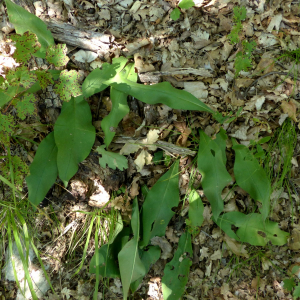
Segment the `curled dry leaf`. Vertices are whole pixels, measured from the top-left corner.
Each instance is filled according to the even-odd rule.
[[[138,195],[139,195],[139,187],[138,182],[140,178],[140,176],[135,176],[133,179],[133,180],[130,190],[130,194],[131,198],[133,198]]]
[[[233,253],[237,255],[238,256],[242,256],[248,258],[249,258],[249,256],[247,250],[245,249],[246,245],[242,245],[235,240],[231,238],[226,234],[224,239],[227,245]]]
[[[192,132],[190,128],[186,126],[186,123],[184,122],[174,122],[174,126],[177,127],[175,128],[181,132],[181,134],[177,140],[176,143],[176,145],[183,147],[186,147],[188,137],[191,133]]]
[[[287,113],[290,118],[296,122],[297,122],[296,111],[297,110],[296,105],[292,102],[282,101],[281,107],[284,113]]]

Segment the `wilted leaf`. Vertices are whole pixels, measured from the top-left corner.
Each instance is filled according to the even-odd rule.
[[[187,284],[190,266],[193,264],[191,258],[193,254],[191,240],[191,235],[185,232],[181,236],[179,241],[178,248],[173,258],[166,266],[164,270],[164,275],[162,279],[162,287],[164,300],[175,300],[179,299],[184,294],[186,284]]]
[[[179,180],[178,171],[179,161],[176,161],[172,166],[169,171],[164,174],[157,182],[148,193],[142,208],[143,235],[143,239],[141,242],[141,246],[144,247],[149,244],[150,239],[156,236],[164,236],[165,234],[166,228],[170,220],[174,214],[171,207],[177,207],[179,202]]]
[[[287,243],[287,238],[289,235],[288,233],[280,230],[277,223],[268,220],[264,221],[263,215],[254,213],[246,215],[240,212],[232,211],[220,216],[216,222],[219,227],[230,237],[238,241],[242,242],[246,242],[252,245],[257,246],[265,246],[269,240],[274,245],[281,246]],[[233,231],[232,226],[233,225],[238,228],[236,232]]]
[[[297,122],[297,112],[296,114],[297,109],[296,105],[291,101],[290,102],[282,101],[281,106],[282,109],[285,114],[288,114],[289,117],[296,122]]]
[[[103,156],[100,158],[99,159],[99,165],[100,163],[101,167],[106,168],[106,165],[115,170],[117,168],[121,170],[129,168],[128,167],[128,163],[126,157],[123,156],[117,153],[110,152],[105,150],[105,145],[101,145],[103,146],[97,147],[96,151]]]

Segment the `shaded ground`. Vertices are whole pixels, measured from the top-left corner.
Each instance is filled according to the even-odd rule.
[[[291,233],[292,237],[287,245],[279,247],[268,244],[265,248],[238,244],[223,233],[211,220],[211,208],[208,201],[203,196],[205,221],[193,241],[193,261],[184,299],[292,299],[291,295],[282,288],[282,280],[289,277],[288,270],[299,263],[299,166],[299,125],[297,117],[299,85],[297,78],[295,60],[273,61],[286,52],[300,48],[299,29],[300,3],[289,1],[195,1],[195,7],[183,12],[179,20],[173,22],[169,16],[172,9],[177,6],[177,1],[91,1],[36,1],[33,6],[29,0],[20,3],[41,18],[46,20],[68,22],[82,31],[89,30],[106,34],[110,38],[107,48],[90,64],[79,62],[73,57],[79,49],[73,45],[68,48],[72,62],[68,67],[79,69],[84,79],[92,68],[119,56],[133,57],[141,83],[168,81],[174,86],[188,91],[212,108],[224,114],[237,116],[232,122],[222,125],[229,136],[248,146],[251,140],[253,150],[261,138],[276,135],[287,137],[293,130],[283,122],[293,119],[294,139],[283,139],[271,150],[265,142],[261,146],[267,158],[271,176],[275,183],[279,176],[280,163],[284,158],[282,147],[289,148],[293,158],[288,163],[291,172],[280,185],[273,184],[271,220],[278,222],[281,229]],[[201,176],[192,163],[196,152],[178,156],[175,145],[198,151],[198,129],[203,129],[207,135],[212,136],[219,132],[221,126],[205,113],[173,110],[163,105],[153,106],[147,105],[135,99],[129,98],[130,112],[117,127],[117,136],[110,147],[111,151],[119,151],[125,143],[125,139],[145,138],[151,129],[159,129],[159,140],[170,143],[168,149],[161,147],[156,152],[163,151],[158,163],[142,166],[139,173],[135,162],[141,151],[128,155],[129,168],[124,172],[101,168],[96,153],[91,152],[65,190],[59,181],[49,192],[43,203],[43,211],[34,222],[39,238],[38,247],[44,262],[49,268],[52,283],[59,297],[49,293],[44,299],[92,299],[95,277],[88,273],[90,260],[94,252],[95,245],[93,229],[83,266],[79,273],[72,277],[81,260],[92,216],[77,211],[94,212],[108,202],[109,197],[114,198],[104,211],[100,233],[104,243],[107,239],[106,234],[109,230],[108,217],[113,217],[112,207],[120,211],[124,219],[128,219],[131,212],[131,199],[137,195],[142,204],[141,186],[150,188],[167,169],[171,161],[180,157],[180,194],[184,201],[192,184],[203,197],[201,186]],[[241,39],[253,40],[258,44],[253,53],[252,68],[235,78],[234,62],[237,52],[241,50],[242,44],[232,45],[227,36],[232,28],[233,8],[238,5],[247,7],[247,17],[243,24]],[[164,267],[169,259],[161,259],[152,267],[133,299],[162,299],[160,283]],[[100,124],[111,108],[110,94],[106,91],[88,99],[93,115],[93,123],[97,130],[96,147],[104,143]],[[166,243],[175,251],[180,236],[185,229],[189,201],[185,201],[177,208],[166,232]],[[224,189],[225,211],[249,212],[255,209],[255,205],[248,195],[238,187]],[[61,101],[48,89],[39,95],[39,116],[42,124],[54,123],[60,112]],[[103,294],[103,299],[122,299],[121,280],[103,280],[99,289]],[[1,288],[7,290],[7,299],[14,299],[15,291],[11,282],[1,282]],[[230,141],[227,146],[228,169],[233,174],[233,154]],[[10,33],[9,24],[5,23],[5,10],[2,3],[3,32]],[[288,73],[293,68],[292,76],[285,76],[282,72]],[[253,81],[270,72],[275,72],[256,81]],[[30,144],[29,152],[33,154],[35,150]],[[154,151],[149,150],[149,155],[154,155]],[[90,47],[81,45],[86,51]]]

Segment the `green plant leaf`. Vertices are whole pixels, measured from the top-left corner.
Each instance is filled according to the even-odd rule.
[[[109,86],[103,82],[114,77],[117,73],[122,71],[126,64],[129,58],[121,57],[118,58],[114,58],[112,64],[106,63],[103,64],[101,69],[98,68],[94,70],[87,76],[82,85],[82,89],[83,95],[87,98],[96,93],[98,93],[102,91]]]
[[[56,93],[60,96],[61,100],[65,101],[69,101],[70,100],[72,96],[76,97],[82,94],[78,80],[80,76],[79,77],[79,73],[74,70],[69,71],[67,70],[63,70],[60,74],[60,79],[59,83],[55,84],[54,91]]]
[[[192,110],[206,111],[214,114],[213,110],[207,106],[201,101],[191,94],[183,90],[179,90],[175,88],[168,82],[164,82],[152,85],[146,85],[135,83],[131,81],[126,78],[126,73],[124,70],[119,73],[113,78],[107,81],[104,81],[105,84],[110,85],[118,90],[123,92],[134,97],[139,100],[148,104],[157,104],[161,103],[175,109]]]
[[[174,8],[170,15],[170,18],[175,21],[179,19],[181,14],[181,10],[180,12],[179,8]]]
[[[182,234],[179,240],[178,248],[175,253],[173,258],[170,262],[166,264],[164,271],[164,275],[162,279],[162,286],[163,296],[164,300],[178,300],[184,294],[186,284],[187,284],[190,266],[193,264],[191,259],[193,255],[191,240],[191,234],[184,232],[186,233]]]
[[[37,38],[35,34],[28,31],[21,35],[16,34],[11,36],[12,41],[16,42],[15,46],[16,48],[15,52],[14,52],[13,56],[18,62],[22,63],[26,62],[31,58],[31,54],[33,54],[38,51],[41,46],[37,41]]]
[[[257,246],[265,246],[269,240],[274,245],[281,246],[287,243],[287,238],[289,235],[289,233],[280,230],[277,223],[268,220],[264,221],[263,215],[254,213],[246,215],[240,212],[232,211],[225,214],[219,217],[216,223],[228,236],[238,241],[242,242],[246,242],[252,245]],[[235,233],[232,229],[232,225],[239,228]]]
[[[181,8],[184,9],[188,9],[194,6],[195,4],[193,0],[183,0],[177,5]]]
[[[201,129],[200,134],[200,141],[198,155],[198,168],[202,176],[202,185],[204,193],[211,205],[212,209],[213,216],[216,220],[224,208],[224,203],[221,197],[222,190],[224,189],[226,185],[230,183],[232,179],[230,175],[226,169],[226,155],[225,151],[226,145],[226,139],[227,137],[225,133],[221,131],[217,136],[216,140],[212,140]]]
[[[96,151],[103,156],[100,158],[99,159],[99,165],[100,163],[101,167],[106,168],[106,165],[115,170],[117,168],[121,170],[129,168],[128,167],[128,162],[126,157],[117,153],[110,152],[105,150],[105,145],[101,145],[103,146],[97,147]]]
[[[22,120],[24,120],[25,119],[27,115],[32,115],[35,111],[35,104],[36,100],[33,94],[31,94],[25,93],[21,100],[17,102],[15,106],[17,110],[18,117]]]
[[[148,193],[142,208],[143,239],[140,243],[140,246],[143,247],[147,246],[151,238],[155,236],[164,236],[166,228],[170,220],[174,214],[171,207],[177,207],[179,203],[179,178],[178,173],[179,161],[177,160],[171,167],[157,182]]]
[[[128,95],[115,89],[111,87],[110,94],[111,101],[112,103],[112,107],[111,111],[108,116],[104,117],[101,123],[101,128],[103,129],[105,136],[104,141],[107,147],[108,147],[116,133],[115,130],[122,119],[128,114],[130,110],[126,100]],[[130,64],[125,67],[127,74],[127,78],[133,81],[137,82],[137,73],[134,72],[134,64]]]
[[[14,86],[18,86],[24,89],[28,89],[29,88],[34,84],[36,83],[37,79],[35,72],[33,72],[29,71],[27,67],[23,65],[18,67],[14,70],[9,70],[6,77],[10,85]],[[21,93],[22,90],[17,91]]]
[[[234,66],[236,70],[236,75],[237,75],[242,71],[243,71],[247,72],[252,66],[252,62],[250,58],[244,55],[243,54],[242,52],[238,52],[236,56],[235,62]]]
[[[293,299],[298,299],[300,296],[300,285],[298,284],[295,288],[294,292],[293,293]]]
[[[133,202],[132,213],[131,225],[133,233],[133,237],[122,249],[118,255],[118,259],[119,263],[121,279],[123,288],[123,299],[126,300],[128,295],[129,289],[131,284],[146,274],[146,269],[139,256],[138,244],[140,227],[139,212],[137,198],[135,198]]]
[[[53,184],[54,184],[58,174],[57,163],[56,159],[57,157],[57,149],[54,138],[54,134],[52,131],[47,137],[43,139],[38,148],[35,156],[33,161],[30,166],[30,175],[26,177],[26,181],[28,188],[28,198],[31,203],[36,206],[42,201]]]
[[[296,285],[294,279],[292,278],[287,279],[283,280],[283,284],[284,282],[283,288],[288,290],[290,293],[295,286]]]
[[[246,8],[244,7],[246,6],[240,6],[242,7],[236,6],[233,9],[234,16],[233,18],[236,23],[240,23],[241,21],[245,20],[247,12]]]
[[[150,246],[146,248],[148,249],[139,250],[139,253],[141,260],[145,267],[146,273],[144,274],[147,274],[148,273],[151,266],[152,265],[160,258],[161,251],[159,247],[157,246]],[[132,292],[135,292],[142,281],[142,279],[145,277],[143,276],[137,280],[133,282],[130,286],[130,288]]]
[[[253,199],[260,202],[262,206],[260,209],[261,214],[262,214],[264,219],[266,219],[269,213],[270,207],[270,203],[271,185],[270,180],[266,174],[264,170],[259,164],[257,160],[246,146],[237,144],[238,143],[233,139],[233,148],[235,152],[234,174],[237,184],[245,191],[250,194]]]
[[[189,195],[189,209],[188,213],[190,222],[190,225],[193,227],[200,227],[202,224],[204,220],[203,211],[204,213],[204,206],[202,201],[198,193],[195,189],[192,189],[192,190]]]
[[[17,33],[22,35],[24,32],[29,31],[36,35],[41,46],[40,50],[35,53],[34,56],[45,58],[46,48],[51,45],[54,45],[54,41],[53,37],[51,33],[47,28],[46,24],[40,19],[34,15],[30,13],[23,8],[15,4],[9,0],[5,0],[6,5],[9,18],[9,20],[14,26]]]
[[[124,246],[125,246],[129,239],[130,232],[130,228],[126,226],[121,232],[117,234],[115,239],[109,243],[104,245],[99,249],[97,253],[95,253],[91,260],[89,270],[90,273],[95,274],[98,267],[99,275],[105,277],[113,278],[120,277],[119,267],[117,262],[118,258],[118,254]]]
[[[67,46],[64,44],[59,44],[57,45],[52,45],[47,48],[46,55],[46,59],[49,63],[54,65],[56,67],[61,67],[65,66],[68,63],[69,59],[67,55],[66,57],[67,51]]]
[[[64,182],[66,184],[72,176],[74,176],[78,169],[78,164],[84,160],[88,156],[95,141],[95,129],[92,125],[92,117],[89,105],[83,98],[83,96],[78,96],[80,97],[73,98],[68,102],[64,102],[62,108],[61,113],[56,122],[54,128],[54,135],[56,144],[58,149],[57,160],[59,176]]]

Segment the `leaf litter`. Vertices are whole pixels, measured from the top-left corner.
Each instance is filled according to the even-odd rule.
[[[175,22],[170,19],[169,11],[177,6],[171,1],[113,1],[99,0],[95,3],[83,0],[80,4],[69,1],[70,8],[78,8],[77,22],[81,22],[85,28],[96,26],[102,31],[108,30],[117,39],[107,56],[100,59],[109,63],[112,56],[133,55],[140,80],[145,83],[167,81],[176,87],[188,91],[215,111],[224,112],[233,119],[220,127],[208,114],[170,109],[163,105],[155,105],[151,117],[145,115],[145,106],[133,97],[129,99],[130,112],[116,129],[119,136],[131,137],[138,140],[138,145],[126,144],[123,148],[112,140],[109,151],[131,156],[131,172],[98,167],[96,155],[90,154],[71,183],[83,176],[88,188],[82,192],[84,198],[91,196],[96,186],[90,180],[100,178],[101,184],[107,191],[122,192],[111,200],[113,207],[130,217],[132,200],[144,187],[152,188],[178,156],[171,147],[163,150],[159,163],[153,163],[158,141],[162,141],[185,148],[196,149],[198,143],[195,139],[200,129],[215,142],[222,127],[230,137],[236,138],[238,142],[250,148],[254,155],[259,153],[258,141],[262,138],[276,135],[280,132],[287,136],[291,132],[284,129],[290,117],[296,129],[295,138],[299,140],[299,81],[296,74],[288,75],[294,67],[293,62],[286,59],[275,61],[282,53],[298,49],[300,44],[297,27],[299,7],[291,1],[254,2],[228,1],[205,5],[200,1],[194,1],[196,6],[182,11],[180,19]],[[286,162],[285,158],[289,152],[294,162],[289,168],[288,180],[283,193],[272,189],[271,204],[271,220],[279,222],[279,227],[292,233],[288,244],[279,247],[271,245],[268,249],[255,247],[232,239],[215,227],[211,219],[211,206],[205,195],[200,197],[203,203],[203,222],[199,232],[193,238],[193,255],[198,261],[192,265],[185,292],[187,299],[199,299],[203,295],[208,299],[237,299],[261,297],[292,299],[290,294],[281,287],[286,275],[278,271],[298,262],[299,238],[298,214],[299,190],[299,144],[293,146],[291,151],[287,149],[289,145],[282,141],[280,145],[268,152],[267,143],[260,145],[269,158],[265,167],[274,170],[271,179],[277,182]],[[233,9],[235,5],[246,5],[247,13],[241,34],[242,39],[255,40],[257,44],[252,61],[252,67],[235,78],[234,62],[241,45],[231,45],[227,36],[232,29]],[[162,299],[161,279],[163,275],[159,259],[144,280],[137,294],[148,299]],[[54,188],[49,195],[52,202],[56,196],[66,201],[54,206],[63,229],[76,214],[70,210],[70,203],[77,201],[75,185],[71,194],[66,193],[60,188]],[[231,198],[220,196],[224,201],[227,213],[253,211],[255,204],[245,191],[233,186]],[[180,237],[185,237],[185,224],[179,217],[189,203],[188,199],[176,208],[166,233],[175,254]],[[51,254],[58,259],[54,268],[57,272],[63,262],[62,257],[68,253],[66,241],[73,241],[70,235],[55,240],[53,236],[59,236],[52,227],[51,222],[39,226],[43,232],[54,230],[51,240],[53,247]],[[79,291],[82,283],[72,284],[68,272],[62,274],[65,281],[61,294],[76,299],[83,299],[84,294]],[[77,76],[72,73],[66,73],[66,79],[75,82],[65,92],[59,84],[56,88],[61,97],[67,99],[78,93]],[[180,179],[180,191],[183,187],[187,195],[192,187],[202,196],[201,175],[198,181],[193,178]],[[121,286],[119,281],[111,279],[105,299],[121,299]],[[49,3],[46,8],[50,17],[65,18],[64,5]],[[233,177],[233,143],[228,139],[225,146],[229,175]],[[180,161],[180,172],[191,172],[190,159]],[[112,157],[111,166],[124,166],[124,162]],[[97,24],[92,18],[89,9],[94,9],[98,14]],[[108,112],[100,103],[100,117],[105,117]],[[88,101],[95,113],[97,103],[94,98]],[[248,263],[239,263],[239,257],[249,258]],[[48,242],[44,233],[41,244]],[[122,176],[126,172],[128,176],[127,183]],[[84,281],[90,278],[82,271]],[[260,278],[256,276],[255,267],[259,270]],[[139,130],[144,118],[146,125]],[[146,30],[150,38],[143,38]],[[82,60],[90,62],[86,55]],[[126,191],[128,185],[132,184],[130,190]],[[238,115],[239,107],[244,109]],[[251,146],[251,141],[258,143]],[[48,299],[53,299],[50,292]],[[104,133],[99,129],[100,136]]]

